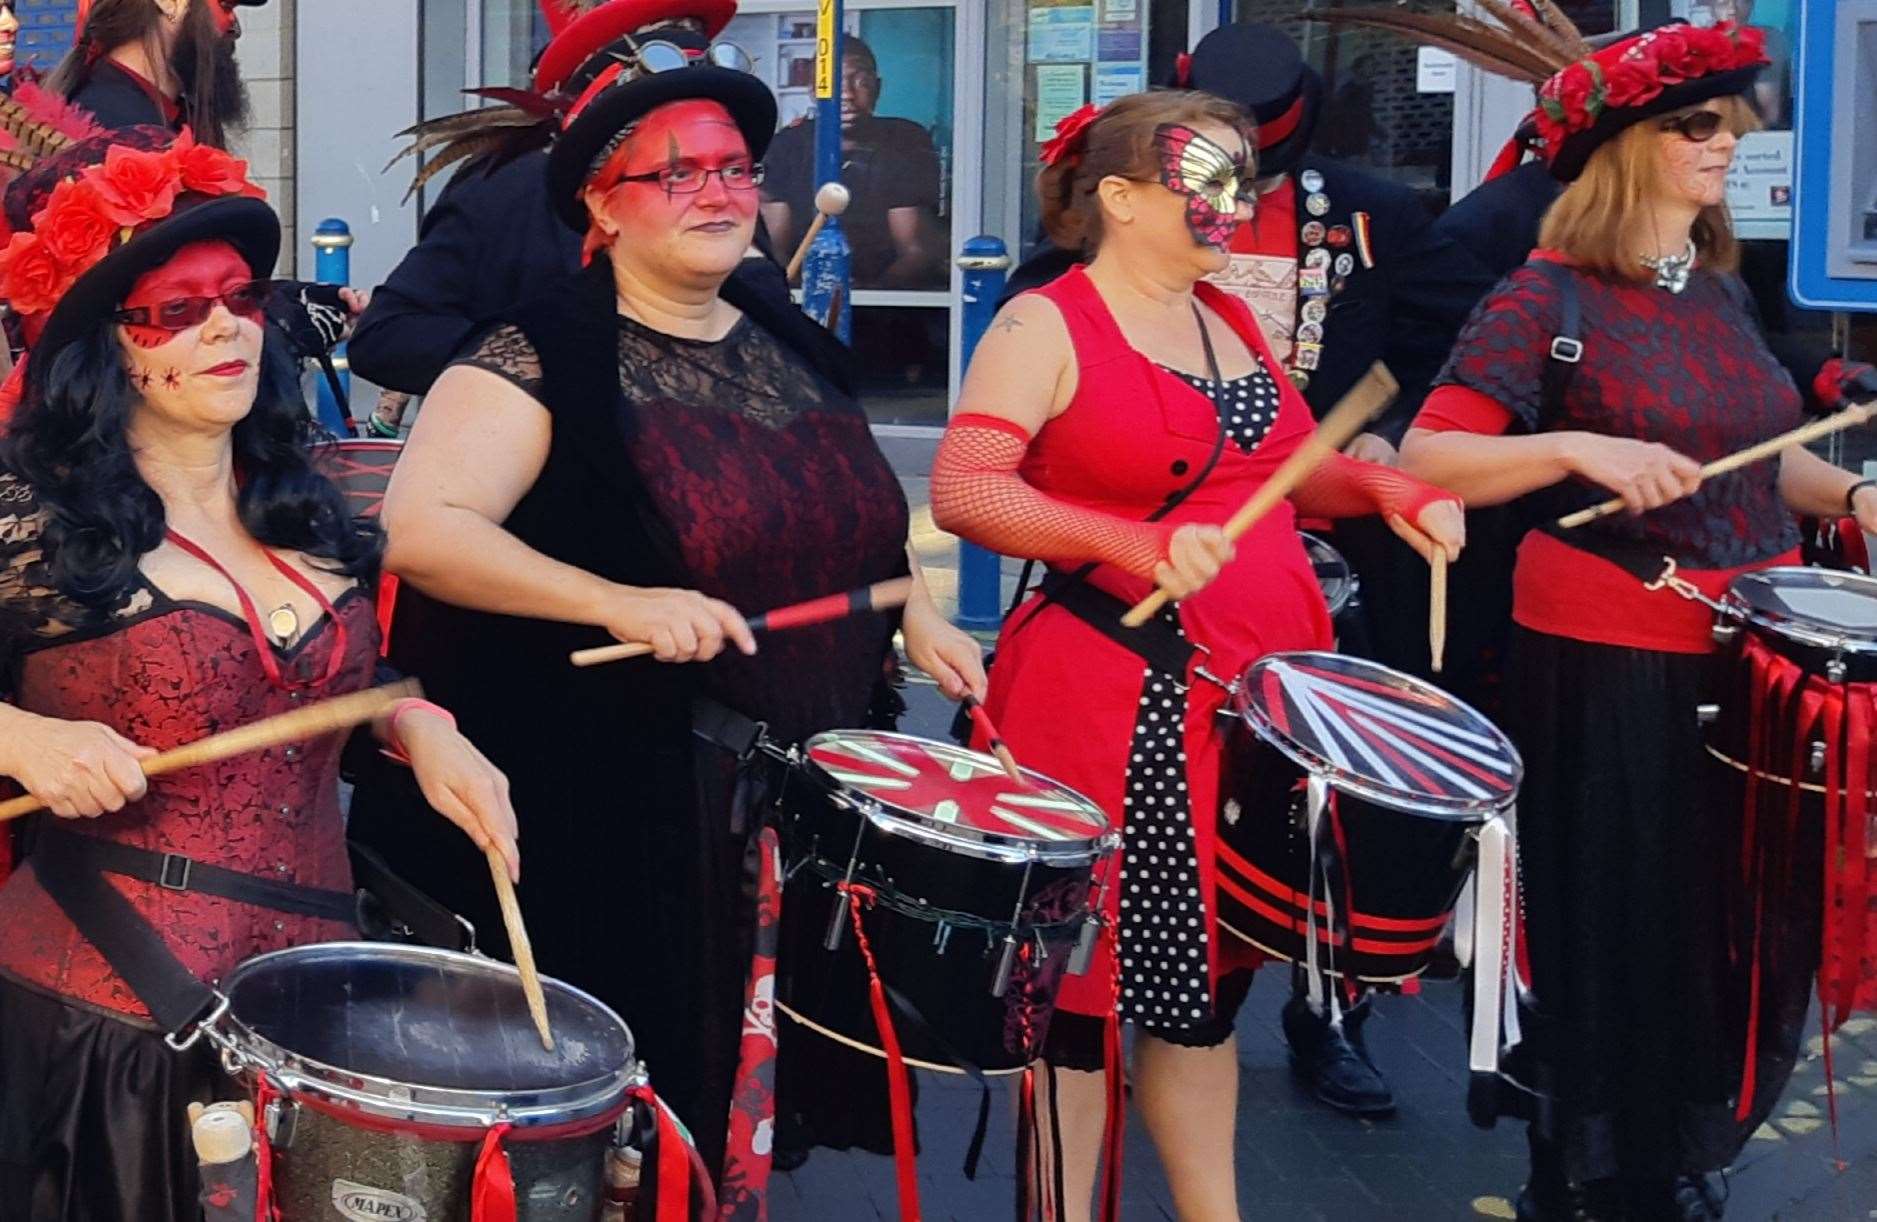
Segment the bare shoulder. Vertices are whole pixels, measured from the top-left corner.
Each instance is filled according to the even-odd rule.
[[[1039,293],[1024,293],[1009,301],[998,313],[990,325],[986,337],[987,341],[995,337],[1000,344],[1010,346],[1022,345],[1034,353],[1038,344],[1060,345],[1066,348],[1069,339],[1067,328],[1059,309],[1053,301]]]

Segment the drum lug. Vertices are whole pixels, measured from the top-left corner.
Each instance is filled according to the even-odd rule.
[[[844,889],[839,895],[830,915],[830,919],[823,941],[824,951],[833,952],[840,947],[848,918],[848,905]]]
[[[1825,767],[1827,756],[1827,747],[1824,741],[1815,740],[1810,745],[1808,764],[1810,773],[1815,776],[1822,774]]]
[[[1739,635],[1740,627],[1737,623],[1727,620],[1717,619],[1712,628],[1712,637],[1716,644],[1723,646],[1732,645]]]
[[[1698,724],[1702,726],[1712,725],[1719,719],[1721,708],[1718,703],[1704,703],[1698,705],[1696,711]]]
[[[264,1128],[271,1146],[276,1151],[288,1149],[293,1143],[300,1108],[297,1102],[276,1098],[267,1103],[263,1117]]]
[[[1066,969],[1069,975],[1078,976],[1086,974],[1091,965],[1102,927],[1102,921],[1096,917],[1091,917],[1084,921]]]
[[[998,962],[991,989],[991,996],[1001,998],[1007,993],[1013,972],[1018,946],[1018,939],[1012,930],[1003,937]]]
[[[1842,684],[1846,679],[1848,671],[1845,663],[1841,657],[1834,657],[1826,664],[1826,676],[1831,683]]]

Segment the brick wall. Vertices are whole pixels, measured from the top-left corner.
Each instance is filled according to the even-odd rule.
[[[272,0],[267,5],[239,9],[243,32],[238,51],[241,70],[250,90],[253,111],[248,129],[236,138],[234,150],[249,161],[253,179],[264,188],[283,221],[283,246],[279,269],[282,274],[297,274],[295,268],[311,266],[310,251],[303,251],[295,207],[294,129],[295,121],[295,11],[298,0]]]

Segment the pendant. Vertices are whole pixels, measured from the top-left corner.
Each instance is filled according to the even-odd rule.
[[[291,605],[283,604],[270,612],[268,616],[268,627],[277,642],[283,645],[291,641],[297,636],[300,625],[297,613]]]

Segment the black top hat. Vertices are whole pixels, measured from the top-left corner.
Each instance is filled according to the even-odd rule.
[[[1303,59],[1293,39],[1276,25],[1259,22],[1239,22],[1220,26],[1204,36],[1184,64],[1178,86],[1203,91],[1236,103],[1254,119],[1259,129],[1258,172],[1261,176],[1290,172],[1299,163],[1309,145],[1321,108],[1322,80]]]

